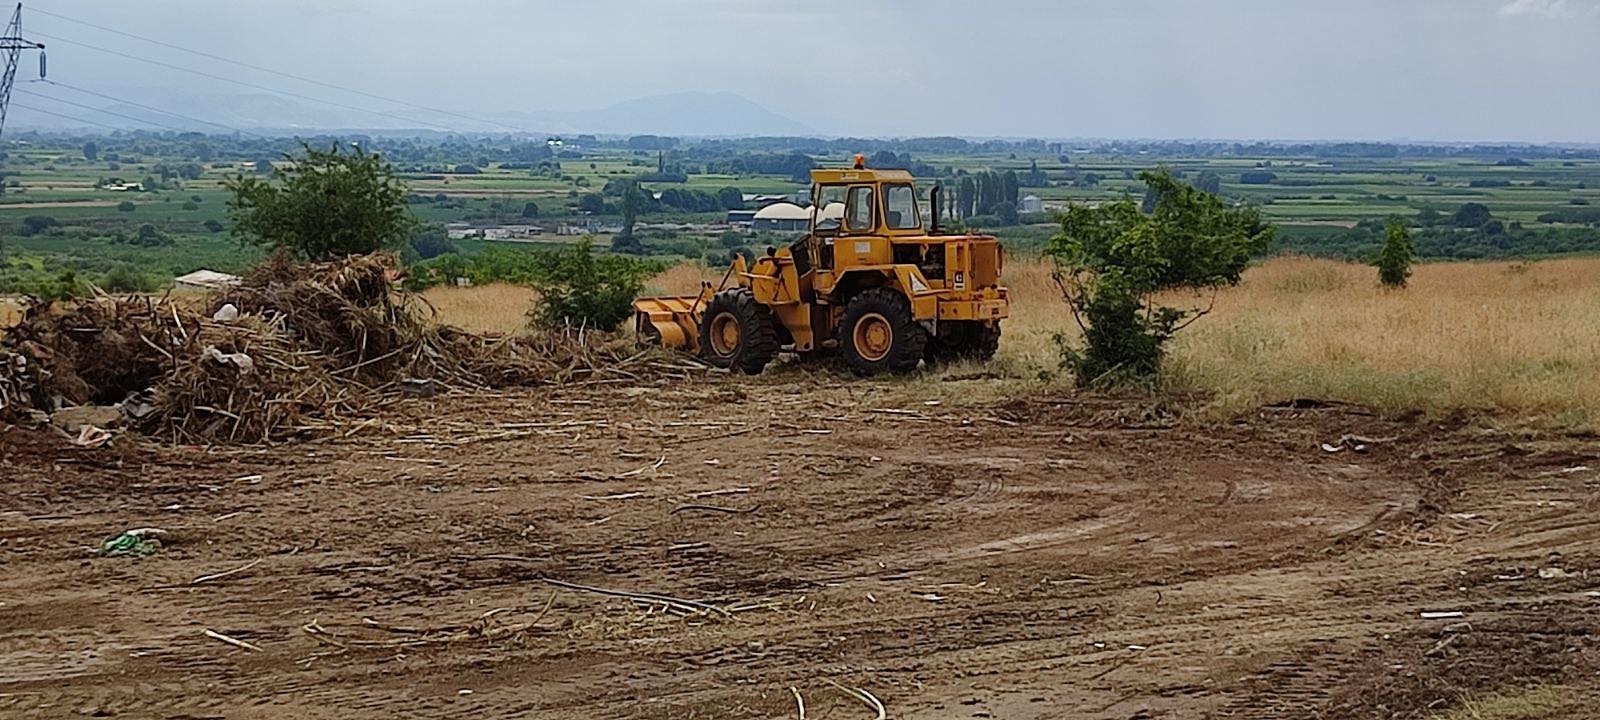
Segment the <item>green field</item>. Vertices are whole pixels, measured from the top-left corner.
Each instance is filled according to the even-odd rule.
[[[552,231],[562,223],[620,224],[611,187],[639,178],[647,189],[698,194],[702,205],[649,207],[640,217],[642,245],[630,252],[718,261],[731,249],[718,224],[726,208],[703,202],[724,187],[746,194],[790,194],[802,188],[805,164],[844,166],[855,152],[891,152],[927,186],[940,181],[951,199],[963,176],[987,172],[1017,174],[1016,195],[1040,197],[1047,211],[1012,224],[986,214],[966,223],[999,236],[1016,251],[1037,251],[1053,233],[1048,212],[1070,202],[1102,202],[1144,195],[1138,173],[1163,166],[1193,182],[1214,173],[1219,195],[1255,207],[1280,227],[1278,251],[1361,258],[1376,245],[1375,221],[1398,216],[1417,225],[1424,257],[1513,257],[1600,252],[1600,192],[1600,151],[1544,147],[1304,146],[1010,142],[831,140],[788,138],[700,141],[663,138],[583,138],[552,153],[541,141],[492,137],[440,140],[365,137],[356,139],[391,161],[412,192],[411,211],[424,226],[460,222],[482,225],[539,223]],[[113,137],[25,134],[9,138],[0,167],[0,293],[28,292],[38,277],[70,272],[93,283],[117,268],[137,273],[154,286],[193,269],[243,270],[261,253],[228,235],[226,177],[255,172],[258,161],[279,162],[299,146],[299,139],[135,133]],[[491,246],[524,253],[570,239],[549,234],[532,243],[457,241],[456,252],[472,256]],[[1481,203],[1492,212],[1493,224],[1471,228],[1453,225],[1453,215],[1467,203]],[[737,241],[748,249],[785,241],[782,235],[749,235]],[[117,191],[104,186],[114,181],[145,184],[143,191]],[[351,138],[316,138],[311,143],[351,142]]]

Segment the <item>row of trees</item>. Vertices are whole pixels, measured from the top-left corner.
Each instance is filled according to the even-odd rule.
[[[954,209],[958,218],[964,220],[979,216],[997,216],[1011,223],[1016,222],[1020,188],[1018,173],[1011,170],[1001,173],[987,170],[974,173],[960,175],[956,181]]]

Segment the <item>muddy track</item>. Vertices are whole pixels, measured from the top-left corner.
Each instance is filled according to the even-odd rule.
[[[868,690],[898,718],[1425,717],[1473,695],[1550,683],[1592,695],[1597,682],[1600,457],[1591,439],[1499,434],[1465,424],[1384,421],[1356,408],[1267,409],[1234,423],[1198,427],[1132,401],[1060,398],[987,405],[929,404],[918,385],[863,383],[821,392],[784,376],[751,383],[706,382],[656,388],[582,389],[413,402],[351,438],[265,449],[126,448],[88,452],[15,429],[0,438],[0,717],[507,717],[794,718],[794,686],[816,717],[872,717],[868,708],[827,681]],[[165,547],[147,558],[97,557],[90,549],[118,531],[147,525],[169,531]],[[684,615],[666,606],[549,585],[543,579],[710,603],[729,611]],[[1379,439],[1362,452],[1321,450],[1347,433]],[[245,650],[204,635],[206,629],[260,648]]]

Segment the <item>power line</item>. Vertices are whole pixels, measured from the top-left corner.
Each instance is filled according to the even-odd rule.
[[[33,9],[34,12],[160,46],[286,78],[344,92],[436,113],[494,125],[520,132],[525,129],[495,121],[376,94],[237,60],[207,52],[195,50],[157,39],[146,37],[109,27],[43,10]]]
[[[238,133],[260,137],[265,136],[221,123],[206,120],[159,108],[123,98],[117,97],[53,80],[47,80],[42,81],[50,85],[116,102],[167,115],[181,119],[222,128]]]
[[[83,118],[68,114],[61,113],[34,107],[28,105],[12,102],[11,106],[58,117],[74,121],[107,128],[114,130],[125,130],[126,128]]]
[[[42,33],[34,33],[38,36],[133,60],[192,74],[210,79],[242,86],[274,94],[332,106],[382,117],[393,120],[408,122],[449,132],[456,132],[455,128],[409,117],[345,104],[213,74],[165,62]]]
[[[86,110],[105,114],[182,133],[193,130],[178,127],[135,116],[95,107],[90,105],[34,92],[24,88],[17,88],[22,92],[31,96],[50,100]]]

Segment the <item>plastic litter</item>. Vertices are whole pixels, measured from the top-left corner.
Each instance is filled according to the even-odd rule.
[[[207,357],[219,363],[236,367],[241,375],[247,375],[254,371],[255,363],[251,357],[242,353],[225,353],[212,346],[208,346],[204,352]]]
[[[145,556],[157,552],[162,546],[161,538],[167,535],[166,531],[156,528],[147,527],[130,529],[104,542],[100,549],[100,554],[108,556]]]

